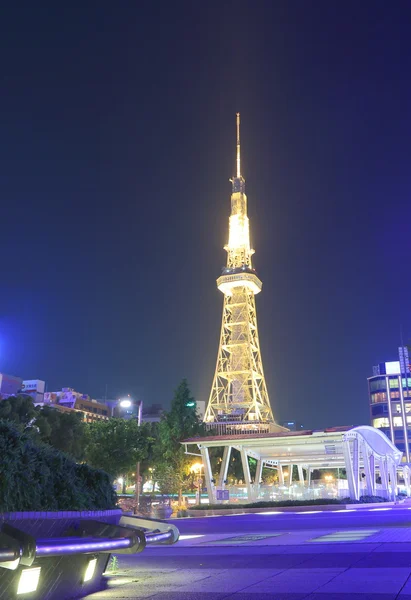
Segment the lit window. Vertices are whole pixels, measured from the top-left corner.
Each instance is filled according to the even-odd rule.
[[[382,428],[389,427],[389,419],[387,418],[377,418],[373,420],[373,426],[376,428]]]
[[[394,427],[402,427],[403,425],[403,421],[402,417],[394,417],[393,420]]]
[[[371,402],[374,403],[386,402],[387,400],[387,396],[386,392],[377,392],[379,393],[375,393],[371,394]]]

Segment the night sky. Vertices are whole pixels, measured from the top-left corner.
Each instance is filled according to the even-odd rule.
[[[223,300],[214,283],[225,261],[232,174],[235,160],[235,111],[241,111],[243,172],[246,179],[255,267],[264,284],[257,305],[263,360],[273,410],[278,421],[297,419],[308,427],[369,423],[366,379],[376,361],[395,360],[402,326],[405,341],[411,338],[409,251],[411,239],[411,8],[409,3],[304,1],[166,2],[87,0],[83,2],[8,2],[1,14],[0,163],[1,248],[2,268],[0,304],[0,371],[46,381],[49,392],[67,386],[98,398],[129,393],[149,404],[157,401],[167,407],[181,378],[187,377],[197,399],[207,400],[215,366]]]

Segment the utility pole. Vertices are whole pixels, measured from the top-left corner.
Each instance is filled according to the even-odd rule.
[[[135,493],[135,498],[136,502],[135,507],[135,514],[137,514],[139,510],[140,502],[140,461],[138,461],[136,465],[136,470]],[[138,410],[137,419],[138,427],[141,427],[142,417],[143,401],[139,399],[138,404]]]

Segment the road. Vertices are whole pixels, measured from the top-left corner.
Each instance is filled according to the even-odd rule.
[[[237,515],[174,520],[181,532],[181,541],[170,547],[150,547],[138,556],[119,555],[119,571],[108,577],[106,590],[89,596],[84,600],[154,599],[160,600],[411,600],[411,511],[406,507],[394,507],[389,510],[358,509],[351,512],[323,512]]]

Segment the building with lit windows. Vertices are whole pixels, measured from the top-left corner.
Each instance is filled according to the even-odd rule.
[[[79,393],[71,388],[62,388],[62,390],[57,392],[48,392],[44,394],[44,400],[40,405],[47,405],[63,412],[70,412],[74,411],[83,413],[83,418],[85,422],[90,423],[95,421],[106,420],[110,419],[110,411],[108,406],[90,398],[88,395]]]
[[[410,463],[411,429],[411,377],[409,365],[408,352],[406,348],[400,348],[400,360],[382,363],[373,368],[373,376],[368,378],[371,419],[372,426],[379,429],[388,436],[398,449],[403,452],[403,460]]]

